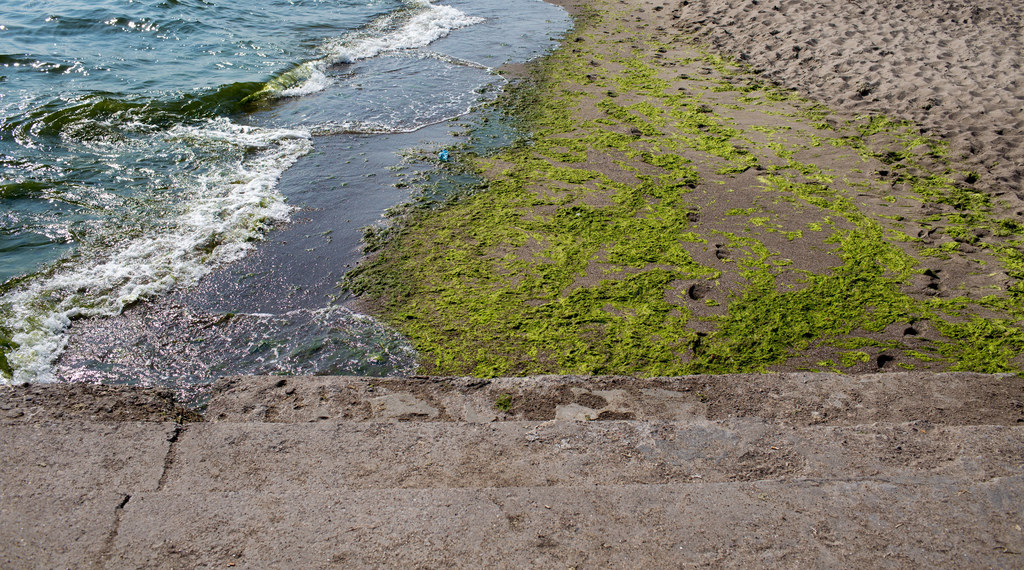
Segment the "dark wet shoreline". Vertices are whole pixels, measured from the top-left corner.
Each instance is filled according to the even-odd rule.
[[[74,321],[67,346],[55,368],[62,381],[165,386],[176,390],[185,402],[202,396],[203,387],[222,375],[259,372],[259,357],[246,358],[267,346],[292,351],[292,358],[327,359],[327,368],[290,368],[279,351],[266,359],[279,361],[279,367],[263,368],[262,372],[353,373],[382,376],[410,371],[412,363],[397,334],[389,335],[385,326],[342,307],[345,296],[338,286],[344,276],[362,258],[362,238],[366,227],[383,224],[385,211],[410,199],[415,191],[407,180],[441,163],[430,159],[441,148],[457,143],[458,118],[407,133],[365,135],[347,134],[314,137],[314,149],[281,176],[278,188],[293,208],[290,222],[273,227],[249,255],[236,262],[219,267],[194,286],[133,306],[118,316]],[[370,340],[361,348],[357,338],[365,327]],[[348,359],[321,353],[349,349]]]

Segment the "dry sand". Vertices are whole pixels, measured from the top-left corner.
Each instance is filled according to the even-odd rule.
[[[760,68],[765,76],[829,106],[844,111],[883,113],[917,122],[931,134],[949,140],[952,150],[989,175],[981,181],[1016,208],[1024,208],[1024,1],[979,0],[936,2],[929,0],[882,1],[878,0],[685,0],[673,4],[670,17],[675,28],[696,34],[696,39]]]

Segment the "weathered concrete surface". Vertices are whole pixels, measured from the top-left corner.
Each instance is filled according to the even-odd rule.
[[[102,557],[117,529],[117,516],[126,498],[140,492],[157,490],[165,468],[165,460],[177,427],[171,423],[62,421],[44,420],[37,423],[0,423],[0,568],[46,568],[73,567]]]
[[[177,455],[166,477],[166,490],[185,492],[200,488],[218,492],[296,492],[306,489],[439,488],[695,483],[778,479],[853,480],[872,478],[910,482],[975,482],[1024,474],[1024,426],[926,426],[912,424],[787,428],[757,420],[734,420],[723,422],[670,423],[625,421],[603,422],[499,422],[491,424],[430,423],[194,424],[186,427],[176,447]]]
[[[76,419],[98,421],[156,421],[185,422],[198,420],[202,416],[194,410],[187,409],[175,400],[175,392],[165,389],[139,388],[126,389],[122,387],[81,384],[27,384],[14,387],[0,385],[0,422],[27,423],[36,423],[46,420],[67,420]]]
[[[424,566],[500,567],[663,566],[799,567],[862,564],[872,567],[1024,567],[1024,380],[1014,376],[902,373],[854,377],[829,374],[749,375],[663,379],[547,377],[533,379],[270,377],[225,379],[212,392],[204,423],[166,422],[195,417],[155,391],[58,386],[18,387],[0,392],[0,568],[79,567],[126,568]]]
[[[905,372],[851,376],[828,373],[744,374],[644,379],[616,377],[548,376],[483,380],[472,378],[391,378],[355,381],[332,377],[307,377],[287,378],[276,376],[222,379],[215,387],[216,395],[208,405],[206,417],[211,421],[303,422],[329,420],[394,420],[489,421],[500,419],[651,419],[684,420],[700,418],[759,417],[786,423],[807,424],[855,425],[883,421],[927,421],[949,425],[1008,424],[1024,421],[1024,379],[1013,375],[987,375],[963,372],[941,373]],[[496,408],[497,398],[508,394],[511,407],[506,412]]]
[[[863,564],[867,567],[907,567],[1020,568],[1024,534],[1017,529],[1024,514],[1024,479],[1018,477],[968,485],[925,485],[870,481],[828,481],[725,483],[682,485],[560,486],[470,489],[398,489],[273,493],[261,492],[144,494],[126,505],[111,564],[121,567],[224,567],[232,563],[245,567],[294,567],[639,568],[701,566],[809,568]]]

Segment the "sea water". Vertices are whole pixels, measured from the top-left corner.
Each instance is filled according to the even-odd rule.
[[[537,0],[405,0],[252,0],[244,3],[203,0],[48,0],[30,4],[0,0],[0,301],[0,334],[12,342],[3,349],[14,375],[0,382],[82,380],[181,385],[200,384],[226,373],[396,373],[410,370],[416,357],[404,339],[379,322],[330,303],[327,295],[359,252],[353,236],[409,193],[391,171],[406,156],[452,142],[448,122],[486,101],[505,84],[495,67],[541,56],[570,25],[565,12]]]

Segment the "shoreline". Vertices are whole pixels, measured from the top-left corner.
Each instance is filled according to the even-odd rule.
[[[422,373],[449,374],[636,373],[646,375],[806,370],[864,373],[894,369],[1020,372],[1024,367],[1020,304],[1024,229],[1001,201],[1006,192],[988,191],[989,173],[948,153],[944,142],[923,136],[916,125],[877,115],[864,116],[832,111],[767,82],[744,64],[704,51],[689,35],[664,25],[678,16],[680,5],[658,2],[607,3],[578,24],[559,51],[533,66],[535,90],[506,97],[514,115],[534,125],[529,145],[475,163],[491,187],[438,211],[411,215],[398,235],[349,282],[355,291],[373,299],[384,318],[410,338],[425,357]]]
[[[195,568],[204,567],[718,567],[949,566],[1019,567],[1024,556],[1024,385],[1020,305],[1009,290],[1016,233],[962,234],[968,223],[1003,230],[990,210],[964,210],[986,196],[929,169],[943,164],[942,145],[884,117],[844,118],[765,82],[734,62],[673,42],[643,42],[646,8],[610,14],[602,27],[582,30],[534,70],[536,85],[510,91],[507,107],[536,127],[531,140],[463,163],[488,181],[484,191],[460,195],[440,210],[408,209],[373,265],[361,267],[363,283],[397,322],[439,347],[434,368],[458,369],[461,341],[485,373],[537,364],[565,368],[565,356],[604,375],[495,376],[229,376],[209,387],[200,410],[170,390],[80,383],[0,387],[0,564],[13,567]],[[847,371],[702,374],[638,377],[640,367],[669,369],[682,355],[711,371],[783,359],[789,341],[806,343],[798,365]],[[955,364],[1011,368],[1010,374],[935,371]],[[998,279],[976,268],[1008,267]]]
[[[409,372],[406,343],[377,324],[344,308],[335,285],[360,258],[364,231],[380,223],[383,212],[410,199],[410,185],[437,164],[436,152],[463,140],[461,120],[469,106],[453,107],[445,96],[421,109],[409,109],[407,119],[420,127],[410,132],[364,134],[327,131],[313,135],[314,150],[281,175],[276,188],[294,208],[290,221],[272,226],[246,258],[218,266],[196,283],[130,306],[117,315],[97,319],[76,318],[61,339],[68,347],[49,369],[59,380],[156,385],[201,384],[223,374],[287,372],[381,375]],[[443,95],[431,87],[443,71],[455,90],[452,101],[487,101],[503,79],[484,71],[487,65],[534,56],[552,43],[549,32],[568,24],[564,11],[525,0],[499,6],[480,2],[463,4],[490,18],[435,41],[420,64],[402,52],[366,61],[348,70],[336,69],[335,88],[304,98],[292,98],[248,117],[246,122],[257,123],[333,100],[339,117],[351,112],[338,97],[349,90],[393,89],[395,94],[381,93],[379,113],[387,115],[390,103],[420,89]],[[471,80],[481,80],[480,93],[458,88]],[[458,116],[437,123],[435,119],[451,108]],[[501,40],[501,48],[487,45],[490,40]]]

